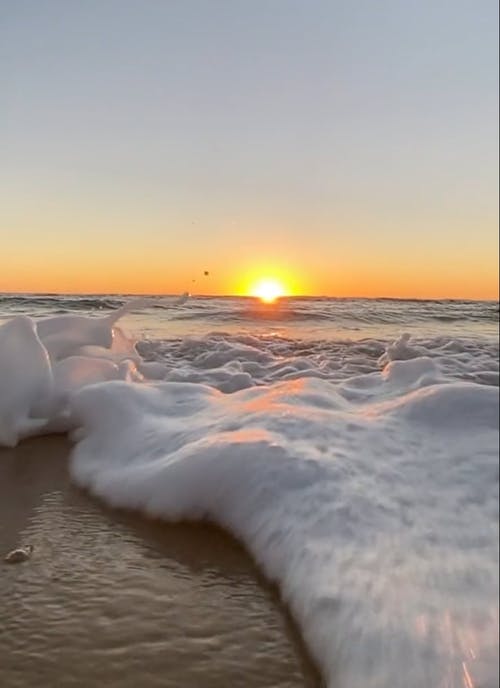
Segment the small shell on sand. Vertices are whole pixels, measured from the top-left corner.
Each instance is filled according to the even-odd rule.
[[[10,563],[19,563],[28,560],[31,556],[34,549],[33,545],[29,545],[24,548],[18,548],[8,553],[5,558],[5,562]]]

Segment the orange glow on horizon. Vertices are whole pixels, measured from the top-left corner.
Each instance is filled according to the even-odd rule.
[[[437,265],[423,277],[418,265],[407,266],[403,269],[385,270],[385,266],[369,266],[361,261],[356,265],[324,265],[319,258],[313,263],[305,257],[303,263],[296,259],[284,266],[275,261],[246,261],[219,259],[195,262],[188,257],[165,266],[161,254],[137,265],[137,260],[126,255],[110,260],[108,254],[98,253],[67,257],[54,252],[40,259],[40,251],[31,249],[19,258],[17,254],[5,255],[0,262],[0,292],[37,293],[114,294],[178,294],[188,291],[194,295],[227,295],[263,297],[269,302],[282,296],[368,297],[407,298],[498,299],[498,273],[496,265],[485,265],[483,260],[467,265],[446,263],[438,273]],[[204,275],[205,268],[209,268],[209,276]]]

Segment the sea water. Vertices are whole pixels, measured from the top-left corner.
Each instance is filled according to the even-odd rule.
[[[264,305],[251,299],[205,298],[129,301],[124,297],[78,297],[9,295],[0,298],[0,445],[13,446],[27,436],[65,431],[74,443],[70,468],[72,479],[109,504],[169,520],[209,520],[231,532],[246,546],[268,579],[276,583],[328,685],[336,688],[492,686],[498,682],[498,304],[489,302],[297,299]]]

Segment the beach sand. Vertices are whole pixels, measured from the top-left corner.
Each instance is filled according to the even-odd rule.
[[[34,544],[35,550],[30,561],[13,566],[0,562],[0,684],[3,688],[89,686],[214,688],[319,687],[322,683],[275,589],[263,579],[251,558],[233,538],[209,525],[174,525],[148,520],[137,515],[110,510],[71,484],[68,473],[69,444],[63,437],[47,437],[22,443],[16,450],[0,450],[0,554],[20,545]]]

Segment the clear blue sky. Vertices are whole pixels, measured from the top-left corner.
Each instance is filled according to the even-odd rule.
[[[308,293],[495,297],[498,287],[498,6],[494,0],[391,1],[202,0],[17,0],[0,2],[1,141],[0,182],[0,290],[179,291],[206,268],[212,272],[204,290],[224,293],[244,290],[259,275],[279,276],[291,290]]]

